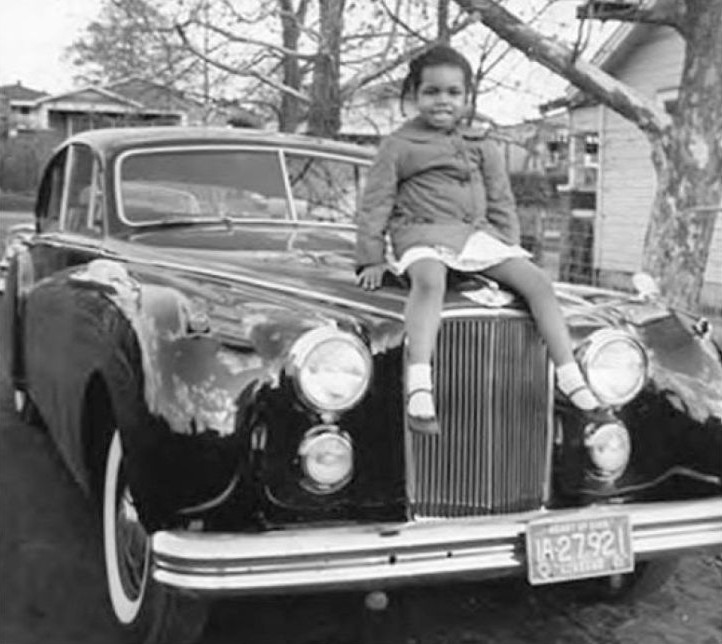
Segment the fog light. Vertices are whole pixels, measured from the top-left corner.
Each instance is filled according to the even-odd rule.
[[[353,447],[350,437],[335,426],[325,425],[313,428],[306,433],[299,447],[298,453],[300,458],[301,467],[305,476],[303,484],[309,491],[320,494],[326,494],[334,492],[340,489],[350,481],[353,473]]]
[[[620,423],[608,423],[601,425],[590,425],[585,430],[584,443],[591,461],[596,469],[595,475],[601,478],[608,479],[617,478],[624,470],[628,464],[631,450],[628,430]]]

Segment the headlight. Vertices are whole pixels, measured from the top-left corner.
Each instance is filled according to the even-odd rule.
[[[353,449],[350,437],[344,432],[340,432],[335,426],[318,426],[308,431],[301,442],[298,452],[305,477],[303,484],[310,491],[320,494],[327,494],[337,491],[350,481],[353,473]]]
[[[609,405],[621,405],[635,397],[645,384],[647,377],[648,361],[646,353],[642,346],[627,333],[617,330],[605,329],[593,333],[581,351],[580,361],[590,387],[602,403]]]
[[[366,392],[371,378],[371,356],[359,338],[350,333],[327,327],[321,327],[305,334],[297,340],[290,353],[290,371],[300,395],[310,406],[323,411],[341,411],[354,406]]]

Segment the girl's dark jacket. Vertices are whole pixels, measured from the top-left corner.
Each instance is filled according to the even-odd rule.
[[[471,233],[482,230],[511,245],[519,244],[519,224],[514,201],[504,163],[495,143],[481,133],[457,129],[447,132],[427,127],[421,119],[415,118],[407,122],[383,141],[369,173],[358,218],[357,267],[384,263],[386,246],[385,235],[389,234],[396,259],[413,246],[444,245],[459,252]]]

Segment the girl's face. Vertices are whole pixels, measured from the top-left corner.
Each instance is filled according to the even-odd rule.
[[[430,126],[437,129],[451,130],[466,113],[468,109],[466,88],[463,71],[458,67],[449,64],[422,68],[421,81],[416,92],[416,106],[420,116]]]

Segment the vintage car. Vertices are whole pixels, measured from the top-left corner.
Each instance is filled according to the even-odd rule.
[[[101,506],[108,593],[118,623],[140,642],[183,642],[198,638],[212,597],[356,589],[378,597],[393,586],[523,576],[532,584],[566,582],[618,595],[652,587],[673,571],[672,556],[722,547],[722,356],[704,319],[668,308],[650,288],[627,293],[569,284],[555,285],[586,377],[597,396],[615,410],[616,420],[589,421],[556,393],[549,357],[523,301],[479,275],[451,275],[433,367],[442,433],[437,437],[409,433],[405,417],[403,311],[408,283],[390,272],[382,289],[367,293],[356,286],[354,216],[373,151],[347,144],[264,131],[171,128],[94,130],[69,138],[50,159],[39,188],[34,234],[12,250],[3,305],[2,363],[14,389],[18,411],[46,428],[76,480]]]

